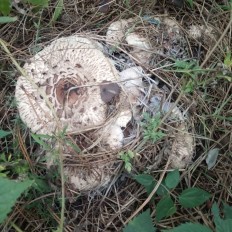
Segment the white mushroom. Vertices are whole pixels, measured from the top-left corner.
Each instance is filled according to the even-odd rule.
[[[203,39],[203,41],[209,45],[209,42],[217,40],[216,39],[216,38],[213,32],[214,32],[214,30],[211,26],[197,25],[192,25],[188,28],[190,29],[187,31],[189,36],[194,39],[199,40],[199,39]]]
[[[141,27],[138,26],[139,20],[141,19],[132,18],[125,20],[122,19],[111,24],[107,32],[107,41],[111,41],[111,44],[119,46],[121,42],[125,42],[132,48],[128,53],[136,59],[140,64],[145,66],[149,65],[152,57],[152,53],[160,54],[163,55],[174,56],[174,58],[178,58],[178,52],[185,56],[181,50],[181,46],[183,43],[187,43],[181,30],[181,29],[176,20],[172,19],[168,17],[160,18],[162,17],[154,17],[153,20],[159,22],[154,31],[154,37],[151,42],[146,34],[140,32]]]
[[[130,24],[134,22],[136,20],[133,18],[132,18],[125,20],[126,19],[122,19],[115,22],[111,23],[107,30],[106,36],[107,40],[107,41],[112,43],[112,45],[116,46],[120,45],[118,44],[123,41],[124,38],[125,40],[125,36],[128,32],[128,31]]]
[[[128,102],[134,106],[139,104],[139,99],[141,98],[142,94],[144,91],[144,85],[142,79],[144,75],[143,69],[141,67],[137,66],[131,68],[129,68],[121,72],[120,73],[120,79],[128,97]]]
[[[65,168],[64,173],[66,177],[68,180],[69,185],[72,185],[72,189],[77,190],[81,192],[85,192],[93,190],[98,189],[107,185],[110,181],[111,180],[112,176],[103,171],[104,170],[104,166],[98,166],[95,168],[96,167],[91,167],[91,169],[85,168],[87,169],[79,169],[75,168],[75,170],[72,168]]]
[[[149,63],[150,55],[149,51],[151,48],[150,44],[148,39],[142,36],[138,33],[133,31],[133,24],[135,24],[136,20],[135,18],[129,18],[131,19],[124,20],[122,19],[118,21],[112,23],[109,27],[106,35],[107,41],[111,41],[111,43],[115,46],[119,46],[121,42],[126,41],[128,45],[132,47],[132,51],[129,53],[142,64],[144,65]]]
[[[48,46],[31,58],[29,62],[24,65],[25,75],[18,78],[15,95],[17,100],[19,113],[21,118],[33,132],[44,134],[51,134],[57,130],[57,128],[61,129],[66,128],[66,131],[81,130],[87,127],[91,127],[99,125],[105,122],[107,106],[104,98],[105,94],[104,92],[109,84],[112,88],[113,82],[119,81],[117,71],[103,53],[96,48],[94,43],[89,39],[77,36],[72,36],[65,38],[61,38],[54,41]],[[115,94],[108,94],[107,99],[112,98]]]

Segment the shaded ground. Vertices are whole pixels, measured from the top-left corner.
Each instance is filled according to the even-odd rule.
[[[191,84],[191,91],[181,97],[180,104],[190,113],[189,124],[194,126],[193,129],[196,145],[194,160],[188,168],[181,171],[181,182],[172,193],[175,198],[184,188],[198,186],[213,194],[211,200],[200,208],[189,210],[178,208],[177,213],[157,224],[158,229],[165,229],[173,227],[187,221],[204,223],[213,229],[212,216],[210,212],[212,203],[216,201],[219,205],[223,202],[232,203],[231,192],[231,183],[232,161],[231,157],[232,145],[231,125],[232,105],[232,71],[232,63],[228,64],[225,59],[231,51],[232,15],[230,10],[220,7],[220,5],[227,5],[228,1],[194,1],[193,10],[186,4],[181,8],[161,1],[155,5],[153,1],[112,1],[109,7],[99,8],[99,4],[91,1],[84,1],[77,3],[71,0],[65,0],[63,13],[55,24],[49,25],[55,3],[51,3],[49,8],[40,13],[33,13],[30,9],[26,15],[21,15],[15,10],[11,13],[19,16],[20,21],[0,26],[0,36],[6,43],[12,55],[22,67],[25,61],[53,39],[59,36],[67,36],[77,32],[91,31],[98,35],[105,35],[108,24],[121,18],[129,18],[138,15],[146,15],[153,16],[166,14],[176,19],[186,32],[192,23],[214,28],[215,39],[210,40],[206,38],[196,40],[189,38],[187,32],[189,50],[192,58],[196,59],[199,65],[205,71],[197,73]],[[39,188],[31,190],[27,196],[20,199],[5,224],[0,227],[4,231],[17,231],[12,224],[16,225],[24,231],[50,231],[55,230],[60,222],[60,206],[59,201],[61,194],[59,189],[54,190],[49,187],[44,164],[37,156],[37,145],[30,135],[28,130],[19,119],[14,98],[15,85],[18,74],[16,68],[7,54],[1,48],[0,53],[0,115],[1,129],[13,132],[12,136],[2,139],[0,145],[1,157],[11,157],[7,163],[5,171],[10,178],[22,178],[26,176],[36,180]],[[64,231],[120,231],[124,226],[126,221],[147,198],[144,188],[134,181],[131,174],[124,173],[113,181],[109,188],[84,196],[79,196],[75,203],[66,203]],[[158,70],[152,71],[155,67],[150,67],[150,71],[154,73],[175,90],[171,96],[173,100],[177,99],[182,88],[186,86],[186,79],[190,77],[184,73],[162,67],[162,59]],[[219,156],[213,169],[207,170],[205,158],[209,150],[215,148],[220,148]],[[145,158],[152,149],[160,151],[164,140],[157,144],[147,144],[140,152]],[[141,160],[142,165],[137,167],[132,174],[143,172],[152,161]],[[150,171],[155,179],[159,179],[165,165],[165,160],[158,170]],[[151,26],[144,25],[143,30],[152,37]],[[155,205],[150,203],[143,208],[151,208],[153,217],[155,214]],[[155,204],[160,198],[155,196]],[[0,162],[4,162],[2,158]]]

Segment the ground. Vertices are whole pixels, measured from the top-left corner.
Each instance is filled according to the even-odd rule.
[[[85,1],[64,0],[62,11],[56,20],[52,20],[56,6],[56,1],[52,0],[47,7],[40,9],[30,4],[19,3],[18,7],[25,10],[25,14],[12,7],[11,16],[18,16],[18,21],[6,24],[0,24],[1,45],[0,54],[0,105],[1,131],[10,132],[7,136],[2,134],[0,142],[0,177],[5,176],[10,179],[21,180],[29,179],[34,181],[35,185],[20,197],[8,217],[0,227],[4,231],[55,231],[59,226],[63,227],[63,231],[121,231],[132,218],[146,209],[150,209],[152,220],[158,230],[170,229],[185,222],[202,223],[215,231],[211,208],[215,201],[221,208],[223,203],[232,204],[231,190],[232,156],[232,116],[232,5],[231,1],[202,1],[188,0],[182,4],[178,1],[141,1]],[[188,111],[188,123],[195,140],[193,161],[185,168],[180,170],[180,183],[169,191],[175,202],[177,209],[176,213],[157,222],[156,217],[156,207],[162,196],[155,194],[152,201],[148,201],[148,195],[143,185],[134,180],[135,175],[146,173],[153,177],[155,181],[162,182],[170,171],[166,167],[167,158],[155,169],[149,171],[145,168],[155,161],[144,158],[139,159],[139,165],[132,162],[132,172],[128,173],[124,168],[123,161],[118,171],[118,175],[107,188],[100,191],[80,195],[73,201],[62,201],[66,192],[59,185],[55,189],[51,180],[60,173],[54,169],[52,178],[47,173],[42,154],[43,141],[31,133],[20,119],[14,97],[15,85],[20,71],[18,66],[22,67],[26,61],[50,41],[55,38],[80,33],[92,32],[96,37],[105,35],[109,24],[119,19],[125,19],[138,16],[144,21],[144,26],[140,29],[151,38],[154,32],[143,17],[148,16],[153,17],[166,15],[177,20],[188,40],[187,44],[191,59],[178,58],[184,61],[178,65],[168,67],[164,64],[165,58],[154,56],[154,62],[160,61],[159,68],[150,66],[148,72],[173,89],[170,94],[171,98]],[[198,187],[210,193],[211,197],[199,207],[190,208],[183,208],[177,200],[182,191],[191,187]],[[156,143],[143,143],[138,138],[137,145],[130,148],[144,157],[149,157],[150,153],[155,150],[159,153],[167,142],[164,138]],[[188,30],[191,25],[204,25],[202,32],[207,33],[207,28],[213,28],[213,38],[205,36],[195,39],[190,37]],[[205,159],[210,153],[218,154],[215,165],[209,170]],[[158,126],[165,131],[165,123]],[[142,148],[138,147],[141,142]]]

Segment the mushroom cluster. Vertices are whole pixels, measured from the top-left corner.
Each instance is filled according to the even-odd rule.
[[[116,159],[120,150],[139,133],[136,126],[132,128],[127,126],[134,120],[141,120],[143,111],[150,110],[155,117],[157,111],[164,113],[171,111],[169,119],[175,118],[177,122],[175,139],[171,147],[171,166],[177,168],[183,168],[190,162],[193,152],[193,138],[188,132],[184,116],[180,110],[170,102],[162,102],[165,92],[159,89],[157,85],[153,85],[153,90],[147,87],[143,79],[150,77],[143,67],[150,64],[152,52],[155,48],[147,37],[137,31],[134,25],[135,30],[129,30],[135,23],[135,18],[127,20],[121,20],[113,23],[109,26],[106,36],[106,43],[102,46],[121,46],[121,42],[126,41],[129,47],[129,65],[124,67],[119,72],[116,68],[115,60],[109,57],[104,51],[101,44],[92,39],[77,35],[56,39],[30,59],[24,66],[24,73],[18,78],[15,95],[18,104],[18,108],[21,119],[30,129],[34,133],[52,135],[57,135],[62,131],[69,135],[74,135],[71,143],[59,139],[54,142],[48,141],[51,145],[51,151],[46,151],[47,164],[48,168],[57,164],[56,159],[61,155],[64,161],[64,173],[66,177],[66,183],[75,191],[87,191],[106,186],[110,181],[118,167]],[[163,22],[167,34],[180,34],[180,30],[176,23],[166,18]],[[136,64],[132,61],[131,57],[135,58]],[[159,95],[155,95],[158,89]],[[129,134],[128,138],[125,133]]]
[[[159,56],[172,58],[176,59],[179,58],[183,59],[188,57],[187,42],[181,29],[177,22],[173,19],[167,17],[161,18],[157,17],[152,19],[152,23],[157,27],[157,34],[153,35],[149,37],[145,34],[139,31],[139,20],[136,18],[132,18],[125,20],[120,20],[112,23],[109,27],[107,33],[107,41],[110,41],[111,46],[119,46],[121,42],[127,43],[130,47],[129,54],[134,58],[136,62],[143,66],[156,65],[160,64]],[[166,92],[158,87],[157,83],[153,83],[151,91],[148,91],[150,96],[144,99],[145,106],[149,106],[147,110],[154,116],[160,113],[164,115],[170,112],[168,120],[172,120],[172,125],[175,129],[170,133],[174,139],[172,140],[171,144],[167,145],[165,150],[168,156],[170,156],[170,166],[173,168],[183,168],[191,162],[193,154],[194,142],[193,136],[189,132],[189,128],[186,118],[179,108],[169,100],[165,100],[166,96]],[[156,58],[152,58],[152,53],[156,54]],[[121,72],[126,76],[127,70]],[[169,64],[167,60],[165,65]],[[158,160],[162,161],[162,158]]]
[[[17,82],[15,95],[18,105],[19,114],[24,123],[35,133],[42,134],[53,135],[65,130],[66,133],[79,134],[91,130],[92,143],[96,142],[95,146],[99,147],[95,153],[105,149],[116,150],[122,148],[124,136],[122,129],[132,119],[132,110],[131,106],[136,104],[136,100],[140,94],[139,86],[136,85],[136,81],[126,81],[124,85],[120,80],[126,78],[121,74],[122,78],[108,58],[100,51],[99,46],[96,42],[84,37],[76,36],[69,37],[56,39],[48,46],[31,58],[24,66],[25,74],[19,77]],[[102,185],[109,181],[109,176],[104,172],[103,165],[94,163],[86,172],[79,170],[73,171],[73,168],[65,168],[65,173],[68,177],[70,183],[74,185],[77,190],[89,190]],[[68,157],[75,152],[63,143],[61,151],[64,157]],[[51,159],[51,152],[47,152],[49,167],[55,163],[55,158]],[[53,149],[58,152],[60,145],[56,143]],[[82,147],[86,150],[91,150],[86,147]],[[79,156],[75,159],[81,159]],[[126,87],[128,91],[124,91]]]

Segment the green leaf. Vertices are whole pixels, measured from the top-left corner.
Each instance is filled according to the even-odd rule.
[[[193,187],[194,188],[189,188],[183,191],[179,197],[179,201],[181,205],[185,208],[192,208],[198,206],[202,204],[210,198],[211,196],[209,193],[199,188]]]
[[[224,60],[224,64],[228,69],[232,68],[232,60],[231,53],[228,52],[226,55],[225,59]]]
[[[156,210],[156,220],[159,221],[162,219],[170,216],[176,212],[176,208],[173,201],[170,196],[167,196],[162,199],[161,199],[157,205]]]
[[[216,226],[216,231],[219,232],[227,232],[231,231],[232,225],[232,219],[229,219],[225,220],[221,219],[220,215],[219,208],[215,202],[212,207],[212,211],[214,218],[214,222]]]
[[[225,219],[232,219],[232,207],[225,203],[223,203],[223,211]]]
[[[175,228],[168,230],[162,230],[162,232],[211,232],[213,231],[209,228],[205,226],[200,224],[186,223],[187,224],[183,224]]]
[[[148,194],[150,194],[157,184],[157,182],[151,175],[145,174],[140,174],[136,176],[135,175],[135,180],[139,183],[144,186]],[[163,181],[158,188],[156,192],[159,196],[164,196],[168,194],[168,190]]]
[[[48,0],[27,0],[27,2],[35,6],[46,7],[48,7]]]
[[[153,225],[153,223],[150,214],[149,209],[147,210],[136,217],[131,221],[128,224],[123,230],[123,232],[155,232],[156,230],[156,229]]]
[[[217,232],[219,232],[221,230],[221,226],[223,223],[223,221],[220,216],[219,209],[218,205],[215,203],[214,203],[212,207],[212,213],[214,217],[214,222],[216,226]]]
[[[232,219],[226,219],[228,220],[223,220],[223,221],[220,228],[217,229],[217,232],[230,232],[232,228]]]
[[[174,170],[174,171],[168,173],[166,178],[165,181],[165,185],[170,189],[175,188],[178,184],[180,180],[180,174],[178,170]]]
[[[10,0],[1,0],[0,3],[0,13],[1,13],[5,16],[9,15],[10,11],[10,4],[11,4]]]
[[[156,192],[159,196],[163,196],[167,195],[169,191],[168,190],[167,185],[166,187],[164,181],[162,181]],[[157,184],[156,180],[155,182],[155,186]]]
[[[154,178],[150,175],[146,174],[140,174],[135,176],[135,180],[139,183],[144,186],[149,186],[154,182]]]
[[[59,17],[60,16],[63,9],[63,0],[58,0],[56,7],[51,20],[50,23],[52,23],[56,22]]]
[[[193,0],[186,0],[190,7],[193,9]]]
[[[33,184],[33,181],[28,180],[21,182],[17,182],[6,178],[0,177],[0,207],[0,223],[2,223],[4,221],[7,216],[7,215],[11,210],[11,209],[14,205],[15,204],[18,197]]]
[[[9,135],[12,134],[12,133],[13,132],[9,131],[0,130],[0,139],[4,138]],[[0,18],[1,18],[1,17],[0,16]]]
[[[217,158],[219,154],[219,148],[215,148],[210,150],[209,151],[207,155],[206,160],[206,161],[208,168],[208,170],[212,168],[216,164]]]
[[[145,174],[140,174],[135,176],[135,180],[140,184],[144,186],[148,194],[152,193],[151,192],[154,188],[156,184],[156,182],[155,182],[153,177],[151,175]]]

